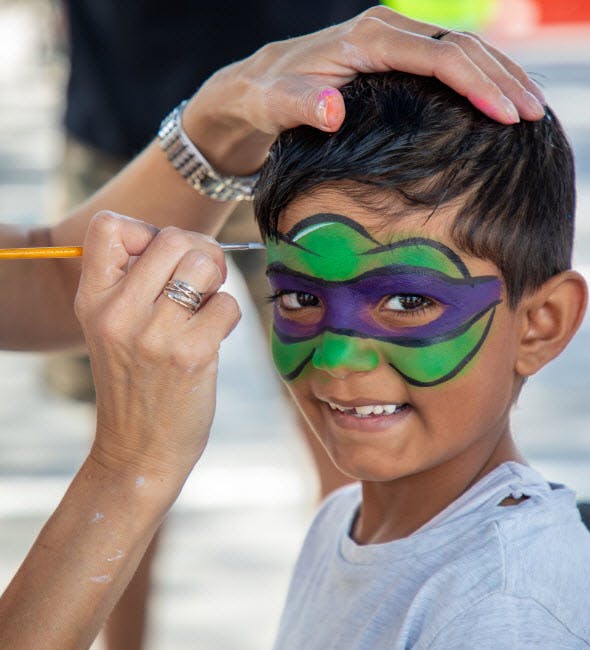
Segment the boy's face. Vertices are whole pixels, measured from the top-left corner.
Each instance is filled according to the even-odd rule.
[[[516,343],[514,315],[507,307],[500,273],[493,263],[459,253],[448,235],[447,225],[454,215],[448,210],[425,220],[430,212],[388,220],[387,215],[359,206],[342,191],[322,189],[292,203],[280,220],[280,242],[268,242],[268,275],[276,299],[272,345],[274,362],[302,411],[339,469],[360,480],[387,481],[457,460],[461,457],[485,462],[508,429],[508,414],[518,387],[514,366]],[[395,206],[389,204],[387,214],[395,214]]]

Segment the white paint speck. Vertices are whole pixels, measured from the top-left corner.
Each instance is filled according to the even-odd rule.
[[[124,552],[120,549],[116,549],[115,553],[112,557],[107,557],[107,562],[112,562],[117,561],[123,558],[124,556]]]
[[[112,577],[108,574],[104,574],[106,575],[95,576],[89,577],[90,581],[97,583],[108,583],[112,581]]]
[[[140,488],[144,486],[146,482],[145,477],[141,476],[138,476],[135,482],[136,488]]]
[[[99,512],[97,511],[91,521],[91,523],[96,523],[104,519],[104,513]]]

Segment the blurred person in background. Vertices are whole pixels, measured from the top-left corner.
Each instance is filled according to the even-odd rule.
[[[525,88],[536,91],[521,70],[506,58],[471,39],[458,44],[431,38],[437,30],[436,26],[411,21],[384,9],[346,25],[314,35],[308,40],[278,44],[215,76],[207,85],[208,91],[197,95],[184,111],[183,122],[190,137],[196,140],[214,166],[230,174],[251,173],[260,166],[273,139],[280,130],[304,122],[326,130],[337,128],[343,117],[343,108],[337,92],[325,87],[342,85],[359,71],[384,70],[392,67],[437,76],[483,108],[489,116],[507,123],[518,121],[518,110],[524,118],[533,119],[542,115],[541,106]],[[171,168],[157,145],[153,143],[116,179],[92,199],[76,210],[68,220],[51,228],[26,232],[10,228],[2,231],[4,246],[63,244],[81,241],[91,214],[106,207],[128,214],[140,215],[160,225],[171,223],[215,233],[232,207],[200,196]],[[11,318],[5,322],[4,345],[10,349],[44,349],[77,341],[80,332],[71,311],[71,296],[77,281],[77,266],[72,260],[65,263],[55,260],[51,263],[15,262],[1,270],[7,299],[12,307]],[[253,76],[245,78],[254,86],[250,96],[243,96],[244,77],[238,84],[240,71],[254,70]],[[246,117],[237,120],[239,136],[232,139],[230,126],[236,125],[236,110],[246,112]],[[44,319],[41,324],[34,311],[43,297]],[[236,148],[236,138],[245,137],[248,146]],[[243,123],[252,125],[243,136]],[[289,57],[289,47],[299,54]],[[440,58],[443,51],[454,55]],[[328,70],[316,71],[323,64]],[[310,42],[326,46],[308,46]]]

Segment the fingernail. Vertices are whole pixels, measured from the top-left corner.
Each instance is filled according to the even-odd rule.
[[[504,114],[512,123],[516,123],[520,122],[520,117],[518,112],[515,106],[512,101],[505,96],[503,96],[501,102],[502,109]]]
[[[337,108],[334,101],[336,98],[337,91],[331,88],[326,88],[319,93],[317,100],[317,105],[316,109],[318,117],[323,126],[324,126],[330,130],[337,128],[339,121],[339,117],[337,113]]]
[[[532,93],[527,91],[525,94],[525,102],[528,109],[538,115],[543,117],[545,110],[543,106],[537,97],[535,97]]]

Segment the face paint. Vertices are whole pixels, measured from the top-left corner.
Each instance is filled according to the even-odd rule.
[[[474,357],[487,336],[501,293],[501,281],[495,276],[472,277],[457,254],[436,240],[417,237],[404,238],[385,244],[377,241],[356,222],[340,215],[318,214],[303,220],[279,240],[267,242],[268,275],[273,291],[281,293],[307,293],[318,299],[322,305],[321,318],[309,324],[283,316],[276,305],[272,339],[273,357],[281,375],[287,380],[295,380],[309,364],[323,369],[343,365],[358,371],[377,368],[380,353],[411,385],[432,386],[452,378]],[[416,326],[394,327],[375,319],[375,307],[385,299],[398,294],[427,297],[442,306],[442,314],[430,322]]]

